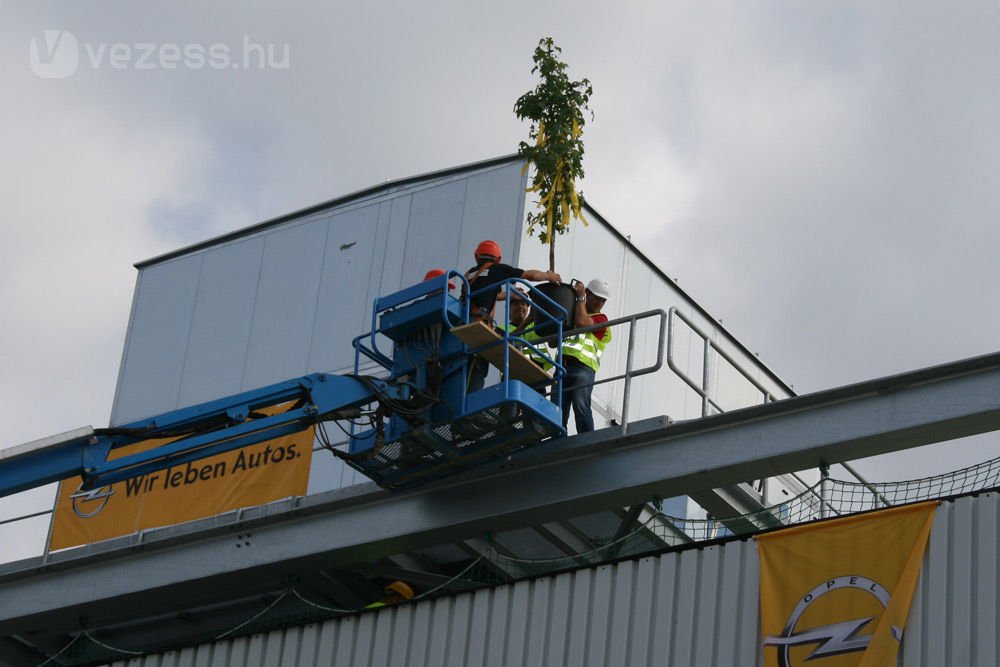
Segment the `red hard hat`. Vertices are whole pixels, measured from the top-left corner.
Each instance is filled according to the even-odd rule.
[[[423,280],[427,281],[442,275],[446,273],[446,271],[439,269],[430,269],[425,275]],[[451,281],[448,282],[449,289],[454,289],[455,287],[454,283]]]
[[[489,240],[485,240],[478,245],[475,251],[475,255],[477,258],[483,255],[494,257],[499,261],[502,256],[501,248],[495,241]]]

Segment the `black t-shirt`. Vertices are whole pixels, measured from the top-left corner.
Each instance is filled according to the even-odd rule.
[[[481,271],[473,282],[472,277],[486,262],[471,268],[466,274],[471,282],[471,289],[473,293],[493,285],[499,285],[504,281],[511,278],[521,278],[525,270],[501,263],[492,263]],[[470,303],[473,306],[482,308],[488,311],[492,311],[500,291],[499,286],[492,290],[488,290],[473,296]]]

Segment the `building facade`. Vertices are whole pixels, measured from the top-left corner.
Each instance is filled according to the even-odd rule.
[[[523,164],[516,155],[378,186],[140,263],[112,415],[112,426],[313,372],[346,372],[354,369],[353,338],[371,329],[372,300],[420,281],[429,268],[467,269],[473,262],[473,250],[482,239],[493,239],[504,249],[504,262],[525,268],[547,268],[547,249],[526,234],[525,218],[532,203],[526,197]],[[662,414],[678,421],[791,396],[793,391],[590,206],[586,206],[589,227],[574,223],[567,235],[559,237],[557,269],[565,279],[603,277],[613,286],[606,310],[612,319],[659,310],[664,312],[616,326],[598,380],[653,367],[661,353],[665,361],[657,372],[598,385],[593,394],[598,427]],[[332,456],[315,456],[310,492],[353,485],[367,480]],[[776,495],[788,485],[796,493],[802,486],[787,478],[769,490]],[[629,413],[622,415],[627,395]]]

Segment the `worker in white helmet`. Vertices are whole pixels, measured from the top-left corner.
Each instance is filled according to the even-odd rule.
[[[562,392],[562,422],[564,427],[568,425],[570,409],[574,411],[577,433],[594,431],[594,423],[591,405],[592,390],[601,357],[612,337],[611,328],[599,328],[594,330],[568,337],[563,342],[563,363],[566,369]],[[610,294],[609,282],[595,277],[586,286],[577,280],[574,284],[575,297],[575,327],[582,328],[606,322],[609,318],[601,312]]]

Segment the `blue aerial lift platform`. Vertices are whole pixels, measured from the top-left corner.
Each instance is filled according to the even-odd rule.
[[[82,477],[83,491],[297,432],[318,423],[347,421],[350,425],[348,451],[331,448],[335,454],[385,488],[401,489],[433,481],[535,444],[547,438],[564,436],[559,401],[562,374],[560,307],[523,280],[511,279],[500,286],[507,291],[519,282],[527,289],[526,300],[546,306],[536,310],[555,333],[549,346],[534,344],[506,325],[501,330],[471,319],[467,295],[475,296],[463,274],[453,271],[376,300],[372,308],[372,330],[355,338],[355,373],[342,375],[315,373],[112,428],[96,429],[86,427],[0,452],[0,497],[78,475]],[[480,354],[501,371],[500,382],[469,392],[469,367]],[[152,439],[171,439],[155,448],[109,460],[110,451]],[[528,349],[552,366],[552,373],[546,373],[519,350]],[[373,361],[380,368],[376,375],[361,374],[362,365]],[[321,426],[316,432],[325,442],[326,432]],[[462,288],[450,289],[457,279]],[[545,397],[550,390],[555,402]],[[391,352],[382,351],[391,342]]]

